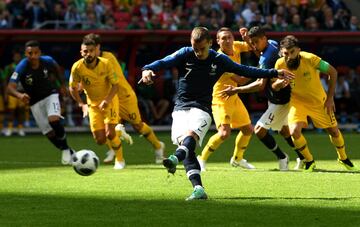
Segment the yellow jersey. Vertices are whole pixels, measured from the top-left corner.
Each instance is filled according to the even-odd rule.
[[[106,59],[98,56],[98,62],[95,68],[91,69],[86,66],[83,58],[74,63],[71,69],[71,75],[69,81],[69,87],[76,87],[80,82],[87,97],[87,102],[89,105],[96,106],[100,104],[100,103],[109,93],[113,84],[119,84],[119,77],[115,72],[111,63]]]
[[[111,52],[103,51],[101,57],[102,57],[109,60],[109,61],[113,66],[113,68],[115,72],[118,76],[119,77],[119,81],[118,85],[119,85],[118,95],[119,99],[121,99],[129,97],[131,95],[135,95],[135,93],[125,77],[122,70],[120,65],[118,61],[114,55]]]
[[[238,96],[236,95],[230,96],[229,99],[225,100],[226,99],[220,97],[219,92],[225,89],[227,87],[224,85],[230,85],[237,86],[237,84],[234,80],[230,79],[235,75],[232,73],[224,73],[218,80],[215,84],[213,88],[213,98],[212,103],[215,104],[223,104],[232,100],[236,99]],[[226,55],[235,62],[240,64],[241,62],[241,55],[240,57],[241,52],[247,52],[251,50],[251,47],[245,42],[238,41],[234,41],[233,46],[234,53],[232,56]],[[218,52],[220,53],[224,53],[219,49]]]
[[[290,81],[291,89],[291,94],[290,103],[297,103],[313,105],[323,105],[325,101],[327,96],[324,90],[320,80],[320,72],[318,69],[321,58],[314,54],[302,51],[299,53],[300,57],[300,62],[299,67],[295,70],[291,70],[287,68],[284,57],[278,59],[275,65],[275,69],[286,69],[290,71],[295,74],[295,79]]]

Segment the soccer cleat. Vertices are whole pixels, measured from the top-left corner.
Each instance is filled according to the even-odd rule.
[[[316,167],[315,161],[313,160],[314,161],[306,162],[304,160],[304,170],[302,171],[307,172],[313,172],[313,171]]]
[[[346,158],[348,159],[342,160],[338,159],[339,164],[343,165],[347,170],[354,171],[358,171],[359,169],[349,160],[351,159]]]
[[[25,136],[25,132],[23,128],[19,128],[18,131],[18,135],[22,137]]]
[[[120,138],[120,139],[125,141],[127,143],[131,145],[133,144],[133,141],[131,136],[127,133],[123,124],[117,124],[115,128],[116,131],[121,133]]]
[[[110,163],[114,160],[115,156],[115,152],[112,150],[108,150],[108,152],[106,152],[106,156],[104,160],[102,161],[105,163]]]
[[[294,170],[299,170],[304,169],[304,164],[305,166],[304,159],[296,158],[296,164],[294,168]]]
[[[176,171],[176,167],[178,163],[178,158],[174,155],[170,155],[169,158],[164,159],[163,162],[164,167],[166,167],[168,172],[172,174],[174,174]]]
[[[197,200],[207,200],[208,198],[207,194],[205,192],[204,188],[202,186],[198,185],[196,186],[195,186],[194,190],[191,195],[187,198],[186,197],[186,201]]]
[[[246,169],[256,169],[254,168],[256,167],[251,164],[246,161],[248,160],[242,159],[239,161],[237,161],[233,158],[231,158],[230,163],[233,167],[240,167]]]
[[[12,135],[12,129],[8,128],[4,130],[4,136],[8,137]]]
[[[63,165],[71,165],[72,163],[72,157],[75,153],[75,151],[69,148],[68,149],[62,150],[62,159],[61,161]]]
[[[201,168],[201,172],[205,172],[206,170],[206,161],[201,159],[201,156],[199,155],[198,154],[197,159],[199,163]]]
[[[116,170],[120,170],[124,169],[126,164],[125,165],[125,160],[119,161],[115,160],[115,163],[113,168]]]
[[[165,145],[164,143],[160,141],[160,148],[155,150],[155,162],[156,164],[160,164],[162,163],[164,159],[164,155]]]
[[[281,171],[285,171],[289,170],[288,163],[289,165],[289,157],[286,153],[285,155],[286,157],[284,159],[280,159],[278,160],[279,164],[279,170]]]

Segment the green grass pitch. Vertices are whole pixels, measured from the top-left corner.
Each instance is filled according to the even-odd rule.
[[[336,161],[337,155],[326,134],[306,133],[305,135],[317,163],[317,171],[310,173],[292,171],[280,172],[276,170],[278,165],[274,155],[270,152],[253,136],[245,156],[248,161],[256,166],[256,170],[248,171],[230,167],[229,161],[232,154],[235,132],[209,159],[207,172],[202,173],[203,182],[209,197],[209,201],[183,201],[193,191],[181,164],[174,176],[169,176],[162,166],[153,164],[154,156],[150,145],[136,134],[132,134],[134,141],[134,146],[124,145],[124,154],[127,165],[126,170],[114,171],[111,165],[101,165],[93,176],[85,177],[76,174],[71,167],[60,165],[60,154],[42,135],[31,135],[24,137],[0,138],[0,226],[221,226],[360,226],[360,176],[358,172],[351,173],[346,171]],[[96,145],[90,134],[68,134],[69,142],[76,150],[85,149],[94,150],[102,161],[105,155],[106,147]],[[348,153],[356,165],[360,166],[360,134],[344,133]],[[175,147],[171,145],[169,132],[158,133],[161,140],[167,144],[167,154],[173,153]],[[295,155],[281,138],[275,136],[280,145],[291,157],[290,168],[294,166]],[[207,139],[214,133],[209,131]],[[198,154],[202,151],[197,147]]]

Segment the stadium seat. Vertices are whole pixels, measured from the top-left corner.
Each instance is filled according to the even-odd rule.
[[[131,18],[131,17],[130,13],[126,12],[115,12],[114,15],[115,21],[118,22],[128,22],[126,23],[130,22]]]
[[[223,10],[224,8],[224,10],[227,9],[231,9],[232,7],[231,3],[230,3],[227,1],[220,1],[220,4]]]

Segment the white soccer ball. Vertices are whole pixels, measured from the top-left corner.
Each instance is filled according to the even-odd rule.
[[[96,172],[97,169],[99,165],[99,159],[95,153],[94,151],[84,149],[75,153],[72,158],[72,165],[76,173],[83,176],[87,176],[91,175]]]

